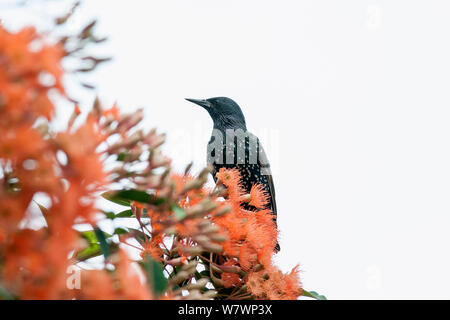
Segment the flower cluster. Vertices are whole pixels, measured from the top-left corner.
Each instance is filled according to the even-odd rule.
[[[272,259],[277,241],[277,230],[270,211],[266,209],[267,197],[262,187],[256,184],[249,194],[244,193],[238,170],[220,170],[216,175],[218,182],[214,189],[206,186],[207,176],[212,172],[209,167],[193,177],[189,165],[183,173],[173,171],[170,160],[160,151],[166,137],[155,130],[145,132],[140,124],[144,117],[143,110],[121,115],[117,106],[105,109],[98,99],[85,115],[76,104],[65,130],[58,132],[52,130],[51,121],[54,117],[55,105],[50,97],[57,95],[69,101],[63,83],[62,60],[72,53],[67,47],[70,38],[66,37],[52,44],[30,27],[14,33],[0,27],[0,168],[0,298],[36,299],[297,299],[302,293],[297,267],[285,275],[273,263]],[[68,269],[82,264],[95,266],[95,270],[81,270],[78,285],[70,286]],[[102,197],[126,208],[119,211],[102,210],[97,202]],[[26,223],[36,218],[35,208],[40,208],[42,222],[40,228],[32,228]],[[82,42],[93,37],[91,23],[76,38]],[[115,229],[108,233],[99,226],[104,221],[110,221]],[[35,202],[37,195],[48,197],[49,205],[44,206]],[[123,219],[135,222],[138,227],[133,228],[120,224]],[[140,252],[140,259],[130,259],[132,251]],[[255,209],[251,211],[244,209],[243,203],[248,203]],[[79,231],[78,225],[90,226],[89,230]],[[93,64],[102,61],[91,57]],[[81,49],[71,51],[79,53]]]
[[[80,112],[76,106],[66,130],[58,133],[52,132],[49,124],[55,113],[54,104],[49,97],[57,93],[62,98],[67,98],[62,82],[64,71],[60,63],[67,53],[61,43],[50,43],[32,28],[25,28],[15,34],[0,27],[0,108],[4,114],[0,121],[0,278],[1,292],[8,297],[32,299],[67,299],[75,296],[67,287],[67,270],[73,262],[69,257],[80,245],[79,233],[73,227],[80,222],[95,224],[97,211],[95,204],[99,192],[105,189],[111,181],[103,167],[104,158],[110,155],[106,152],[98,152],[98,148],[113,134],[108,123],[108,117],[95,107],[85,121],[74,127],[74,123]],[[26,222],[32,218],[34,199],[38,194],[47,196],[51,204],[47,209],[40,205],[44,226],[37,230],[28,227]],[[130,276],[125,272],[123,282]],[[135,297],[126,295],[122,297]]]
[[[221,275],[221,286],[233,289],[228,297],[274,299],[295,299],[300,296],[302,291],[298,276],[297,266],[289,275],[284,275],[273,263],[272,259],[277,241],[277,229],[270,210],[265,208],[269,197],[260,185],[254,185],[249,194],[245,194],[241,185],[241,178],[238,169],[221,169],[217,174],[218,181],[227,187],[227,193],[226,202],[230,203],[232,209],[229,214],[213,219],[225,234],[227,239],[223,244],[223,257],[218,257],[217,261],[225,261],[222,265],[216,265],[217,269]],[[242,205],[245,201],[249,203],[256,209],[251,211],[245,210]]]

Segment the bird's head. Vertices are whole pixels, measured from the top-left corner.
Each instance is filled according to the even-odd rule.
[[[207,110],[214,122],[214,127],[219,129],[226,128],[231,128],[236,129],[238,128],[246,130],[246,125],[245,118],[239,106],[236,102],[229,98],[225,97],[214,97],[216,98],[203,99],[190,99],[186,98],[186,100],[196,104],[202,107]]]

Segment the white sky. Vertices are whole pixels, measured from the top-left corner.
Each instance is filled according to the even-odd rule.
[[[179,171],[193,159],[197,171],[205,164],[206,145],[212,126],[208,113],[183,99],[228,96],[241,104],[250,130],[259,135],[274,166],[282,250],[277,257],[277,264],[285,271],[300,262],[304,287],[324,294],[330,299],[450,298],[450,260],[448,247],[450,243],[450,148],[450,57],[450,5],[448,1],[377,0],[331,1],[202,0],[126,1],[88,0],[76,17],[74,28],[91,17],[99,18],[98,34],[109,35],[110,41],[100,50],[113,56],[115,60],[88,78],[98,84],[100,97],[108,102],[118,101],[124,110],[145,107],[148,127],[156,126],[169,137],[166,149]],[[5,9],[0,6],[0,15],[7,26],[14,27],[33,22],[45,27],[46,22],[38,13],[52,8],[40,9],[33,13]]]

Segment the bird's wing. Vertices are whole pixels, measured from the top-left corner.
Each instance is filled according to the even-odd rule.
[[[267,177],[268,181],[270,198],[271,207],[274,215],[276,216],[277,214],[277,209],[275,195],[275,189],[272,175],[268,175]]]
[[[270,198],[270,205],[274,215],[276,216],[277,214],[277,210],[275,194],[275,190],[273,178],[269,162],[266,154],[263,147],[258,138],[258,165],[260,166],[261,174],[265,175],[267,179],[268,187],[268,191]]]

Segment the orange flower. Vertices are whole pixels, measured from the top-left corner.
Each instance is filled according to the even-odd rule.
[[[106,174],[103,169],[103,165],[99,155],[96,151],[97,147],[105,139],[98,129],[98,124],[93,117],[89,117],[86,122],[74,132],[63,132],[58,134],[57,141],[66,154],[68,159],[68,163],[66,167],[66,171],[72,179],[83,179],[82,183],[84,187],[91,187],[91,188],[104,183],[106,179]]]
[[[134,201],[130,204],[140,210],[142,210],[146,208],[147,207],[139,202],[135,201]]]
[[[23,29],[15,34],[9,32],[0,25],[0,52],[4,55],[8,62],[12,63],[13,65],[20,66],[24,69],[33,69],[30,59],[29,48],[31,42],[37,38],[37,35],[34,27],[27,27]]]
[[[189,206],[193,206],[197,204],[203,200],[208,191],[205,187],[200,189],[192,189],[186,193],[186,197],[181,200],[179,204],[182,207]],[[194,180],[194,177],[188,174],[183,175],[177,174],[173,174],[171,177],[172,181],[175,182],[175,192],[180,193],[186,184]]]
[[[246,242],[241,245],[239,252],[239,263],[241,267],[244,271],[248,271],[257,264],[258,260],[257,259],[257,255],[256,251],[251,245]]]
[[[82,270],[80,274],[81,278],[80,288],[78,290],[74,290],[75,298],[79,300],[108,300],[119,299],[114,289],[112,278],[105,270]]]
[[[224,252],[227,256],[232,257],[236,257],[238,256],[240,251],[239,242],[235,240],[231,239],[227,239],[222,245]]]
[[[248,276],[247,285],[250,293],[259,299],[278,300],[295,300],[302,294],[302,290],[298,275],[299,271],[298,266],[294,267],[289,274],[283,274],[279,269],[272,268],[266,271],[253,272]]]
[[[221,217],[214,218],[213,221],[219,226],[223,228],[226,232],[230,241],[232,240],[239,241],[244,239],[246,234],[246,230],[244,227],[247,221],[247,217],[241,213],[240,205],[238,208],[239,211],[237,212],[233,209],[230,213],[225,215]]]
[[[261,210],[248,216],[248,220],[245,226],[247,233],[246,239],[256,251],[258,256],[258,260],[266,267],[270,267],[272,263],[273,249],[277,242],[277,230],[269,209]]]
[[[269,200],[269,196],[267,192],[261,184],[256,184],[254,185],[253,185],[250,191],[250,200],[249,204],[253,206],[258,209],[261,209],[267,206]]]
[[[263,286],[264,280],[262,277],[263,276],[262,272],[254,272],[250,274],[249,275],[246,284],[250,293],[257,297],[263,298],[265,294],[265,291]]]
[[[148,300],[152,299],[152,296],[146,282],[144,281],[144,277],[139,276],[138,270],[136,265],[133,266],[128,256],[124,250],[119,250],[119,255],[118,253],[119,260],[116,266],[117,268],[117,274],[120,285],[120,289],[121,299],[140,300]]]
[[[0,25],[0,87],[2,87],[2,94],[8,98],[3,101],[6,105],[2,106],[3,113],[9,115],[8,123],[10,124],[18,121],[33,123],[39,116],[43,116],[49,119],[53,114],[54,108],[47,95],[49,89],[55,88],[64,94],[63,88],[61,84],[61,79],[63,74],[63,70],[61,66],[61,60],[64,55],[64,50],[59,44],[49,45],[40,37],[36,33],[34,28],[25,28],[16,33],[10,33]],[[48,75],[53,78],[52,83],[48,84],[41,83],[41,75]]]
[[[238,274],[232,273],[223,272],[221,276],[221,280],[222,280],[225,287],[229,287],[238,285],[241,281],[241,279]],[[228,266],[235,266],[236,264],[236,262],[232,260],[229,260],[223,265]]]
[[[47,144],[38,133],[36,130],[28,126],[20,126],[15,128],[0,128],[1,137],[0,142],[0,157],[5,159],[10,159],[16,163],[24,160],[27,158],[39,158],[39,154],[46,148]]]
[[[44,70],[50,74],[54,77],[55,82],[54,86],[62,93],[65,93],[62,85],[61,80],[63,74],[63,70],[60,62],[65,54],[64,49],[58,44],[55,45],[44,45],[40,51],[39,54],[40,69]]]
[[[17,231],[19,222],[24,218],[26,210],[31,199],[31,195],[27,196],[16,196],[4,197],[0,198],[0,224],[6,237],[13,232]]]
[[[160,245],[161,244],[163,240],[161,235],[157,236],[153,236],[150,241],[145,241],[143,245],[143,249],[140,254],[143,259],[145,258],[146,254],[148,254],[154,259],[157,261],[162,261],[163,250],[162,249]]]
[[[217,179],[221,182],[226,186],[228,190],[228,194],[227,198],[229,199],[233,206],[236,211],[240,205],[241,200],[240,199],[244,194],[244,190],[242,186],[240,173],[238,169],[234,168],[235,169],[230,169],[220,168],[218,173],[216,175]]]
[[[119,110],[117,105],[116,103],[109,109],[107,109],[103,111],[103,116],[107,118],[110,118],[114,120],[117,120],[119,116]]]
[[[6,240],[6,235],[4,231],[3,232],[2,228],[0,228],[0,245],[2,245]]]
[[[28,280],[40,277],[44,283],[52,273],[48,266],[45,255],[42,254],[42,249],[45,245],[44,239],[45,235],[43,230],[36,231],[28,230],[23,230],[12,235],[9,245],[4,250],[4,254],[7,258],[4,263],[2,273],[2,279],[5,279],[6,285],[13,291],[26,290],[35,291],[35,285]]]

